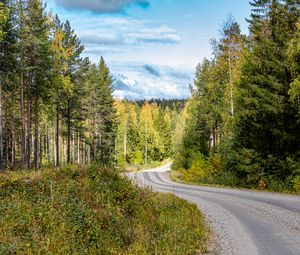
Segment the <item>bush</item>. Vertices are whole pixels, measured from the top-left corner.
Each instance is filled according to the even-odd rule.
[[[211,166],[206,160],[203,155],[199,154],[195,154],[194,156],[193,154],[193,159],[191,165],[191,167],[187,170],[189,171],[185,171],[185,179],[188,181],[198,181],[200,182],[205,181],[205,180],[210,178],[212,174],[213,170]]]
[[[298,193],[300,193],[300,176],[296,176],[293,180],[293,186],[294,190]]]

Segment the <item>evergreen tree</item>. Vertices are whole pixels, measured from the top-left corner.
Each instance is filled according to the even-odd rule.
[[[109,68],[107,66],[102,56],[98,65],[99,77],[99,87],[96,92],[97,101],[98,123],[99,121],[98,131],[100,139],[101,153],[101,161],[104,166],[110,163],[112,159],[112,154],[113,156],[115,148],[116,128],[116,112],[114,107],[113,90],[112,86],[113,80],[110,74]]]
[[[8,1],[4,1],[0,3],[0,163],[0,169],[4,167],[7,163],[8,155],[5,160],[4,155],[4,149],[8,154],[9,146],[11,150],[11,159],[12,165],[14,165],[15,151],[15,141],[14,110],[14,105],[13,103],[16,96],[15,89],[15,85],[17,82],[15,79],[15,71],[16,63],[14,46],[16,39],[16,32],[14,28],[15,24],[14,15],[14,6]],[[4,122],[4,115],[12,118],[9,120],[6,118]],[[8,138],[12,139],[11,140],[11,144],[8,144]],[[5,114],[9,111],[13,114],[11,115]],[[6,107],[4,110],[4,105]]]
[[[240,148],[239,153],[241,156],[242,163],[245,167],[245,175],[249,174],[258,179],[265,174],[274,175],[280,179],[284,179],[291,174],[292,169],[285,163],[289,158],[293,158],[299,149],[299,120],[290,104],[288,93],[291,81],[291,74],[288,67],[285,53],[287,49],[287,42],[292,38],[296,28],[296,22],[299,18],[299,12],[297,1],[260,1],[256,0],[252,4],[255,8],[253,11],[250,29],[252,40],[251,51],[248,57],[242,74],[241,87],[241,96],[239,102],[239,112],[238,121],[236,127],[236,145]]]

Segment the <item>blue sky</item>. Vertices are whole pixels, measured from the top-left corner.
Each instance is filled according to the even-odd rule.
[[[108,64],[115,79],[115,96],[119,98],[139,99],[144,98],[184,98],[189,96],[188,85],[192,83],[195,67],[205,57],[209,58],[211,53],[210,44],[210,39],[219,37],[219,29],[230,12],[240,24],[243,33],[248,34],[246,18],[250,15],[251,8],[247,0],[47,0],[48,9],[59,15],[62,21],[69,20],[76,33],[80,38],[85,47],[84,56],[88,56],[92,62],[98,62],[102,55]]]

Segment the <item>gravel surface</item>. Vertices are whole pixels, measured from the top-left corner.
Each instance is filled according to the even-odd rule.
[[[196,204],[205,216],[207,222],[210,226],[213,234],[210,254],[233,255],[300,255],[300,196],[293,196],[262,192],[243,191],[230,189],[214,188],[205,187],[181,184],[171,181],[167,172],[170,168],[170,164],[160,168],[127,175],[134,180],[141,186],[151,186],[155,191],[172,193],[180,197]]]

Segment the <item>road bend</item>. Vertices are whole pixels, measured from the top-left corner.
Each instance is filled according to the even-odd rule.
[[[128,177],[135,180],[141,186],[150,186],[154,190],[158,192],[172,193],[177,196],[196,204],[205,217],[212,230],[212,245],[213,249],[212,254],[231,255],[300,255],[300,196],[283,195],[274,193],[258,192],[230,189],[206,187],[182,184],[171,181],[169,177],[170,164],[162,167],[141,172],[128,174]]]

